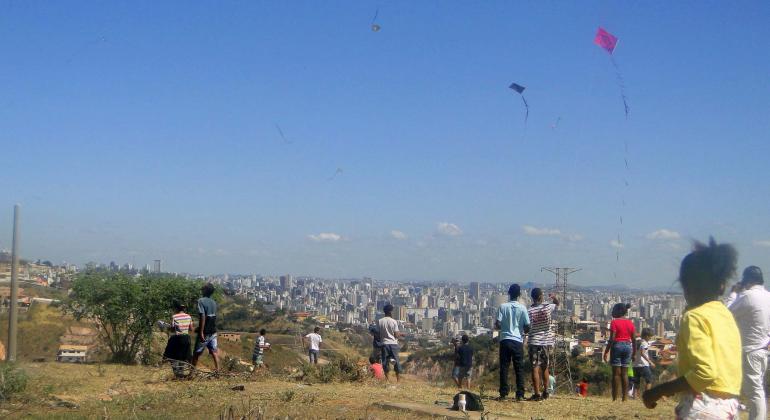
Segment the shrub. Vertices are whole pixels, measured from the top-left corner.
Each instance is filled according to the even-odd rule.
[[[27,382],[27,374],[22,370],[17,368],[13,365],[8,363],[0,364],[0,401],[9,400],[13,394],[21,392],[26,388]]]

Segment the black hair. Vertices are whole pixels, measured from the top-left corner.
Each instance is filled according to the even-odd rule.
[[[201,291],[202,295],[205,297],[210,297],[214,294],[215,289],[214,285],[210,283],[207,283],[202,286]]]
[[[543,293],[541,289],[539,288],[533,288],[531,291],[531,297],[533,301],[534,302],[536,302],[543,298]]]
[[[749,266],[743,271],[741,283],[748,286],[755,285],[763,285],[764,283],[763,274],[761,268],[754,266]]]
[[[181,301],[175,300],[174,300],[172,304],[172,306],[177,313],[186,309],[186,305],[184,305]]]
[[[618,303],[613,306],[611,314],[613,318],[619,318],[625,316],[630,308],[631,308],[631,304],[625,303]]]
[[[518,299],[520,295],[520,286],[517,284],[513,284],[509,286],[508,292],[509,298],[512,300]]]
[[[465,344],[467,344],[469,341],[469,336],[465,334],[461,337],[462,342]]]
[[[377,359],[375,357],[371,356],[370,355],[369,360],[370,364],[373,364],[377,362]]]
[[[724,291],[727,281],[735,275],[737,263],[737,251],[731,244],[717,244],[713,237],[710,237],[708,245],[695,241],[693,247],[693,251],[683,258],[680,268],[679,279],[689,306],[699,305],[712,300],[717,300]]]
[[[320,327],[316,326],[314,329],[314,332],[317,333],[320,331]]]
[[[262,328],[264,329],[262,329],[259,331],[260,335],[264,336],[266,333],[266,329]]]
[[[651,337],[653,336],[653,332],[651,328],[643,328],[641,332],[641,337]]]
[[[389,303],[385,305],[383,309],[384,313],[389,316],[392,314],[394,307]]]

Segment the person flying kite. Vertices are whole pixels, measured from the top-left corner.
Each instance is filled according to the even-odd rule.
[[[525,114],[525,119],[524,121],[526,126],[526,124],[528,119],[529,109],[528,103],[523,95],[523,91],[527,88],[516,83],[512,83],[509,87],[511,89],[515,91],[519,94],[520,94],[524,105],[526,113]]]

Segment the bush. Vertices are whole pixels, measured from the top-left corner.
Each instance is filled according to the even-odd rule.
[[[0,401],[9,400],[13,394],[21,392],[26,388],[27,382],[27,374],[22,370],[17,368],[13,365],[8,363],[2,363],[0,366]]]
[[[300,374],[296,378],[306,381],[312,382],[317,381],[322,383],[341,382],[354,382],[363,380],[365,375],[362,369],[352,360],[345,358],[339,358],[341,359],[331,360],[327,363],[322,365],[316,365],[307,363],[303,363]]]

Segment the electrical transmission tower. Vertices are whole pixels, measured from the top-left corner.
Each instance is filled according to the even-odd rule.
[[[570,362],[571,352],[570,344],[574,328],[570,314],[566,309],[568,277],[571,274],[582,270],[578,268],[560,267],[541,267],[541,272],[546,271],[553,273],[555,276],[555,283],[551,290],[552,294],[556,295],[560,300],[560,306],[559,310],[555,312],[553,319],[556,323],[556,338],[551,365],[552,374],[556,379],[556,388],[562,388],[567,387],[568,394],[574,393],[574,385],[572,377]]]

